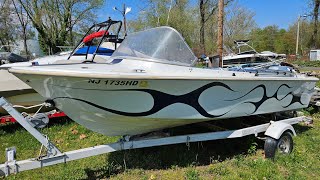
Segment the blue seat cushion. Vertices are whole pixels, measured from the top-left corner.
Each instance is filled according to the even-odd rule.
[[[97,52],[98,55],[102,55],[111,56],[113,54],[114,50],[106,48],[99,47],[98,51]],[[76,51],[75,55],[85,55],[87,52],[88,46],[86,46],[81,48],[80,48]],[[89,49],[88,54],[93,54],[96,50],[97,46],[90,46]]]

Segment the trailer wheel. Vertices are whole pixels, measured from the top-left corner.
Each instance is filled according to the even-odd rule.
[[[287,131],[285,132],[284,132],[278,140],[270,137],[267,137],[267,138],[264,145],[265,157],[268,158],[274,159],[274,158],[276,154],[289,154],[292,152],[293,148],[293,142],[292,133],[291,133]]]

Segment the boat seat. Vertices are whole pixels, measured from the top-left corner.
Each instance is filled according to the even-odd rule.
[[[88,49],[88,45],[84,47],[80,48],[73,54],[76,55],[86,55],[87,51],[88,50],[88,55],[89,54],[93,54],[96,51],[97,47],[98,46],[91,46],[90,45],[89,50]],[[114,51],[114,50],[107,48],[99,47],[97,53],[97,54],[102,55],[111,56]]]

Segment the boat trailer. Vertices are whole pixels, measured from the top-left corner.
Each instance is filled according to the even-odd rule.
[[[265,153],[266,157],[273,158],[277,149],[283,153],[291,153],[293,145],[292,139],[292,135],[296,135],[295,131],[292,126],[292,124],[296,124],[303,121],[310,121],[310,119],[304,116],[291,118],[278,121],[271,121],[267,123],[250,127],[234,130],[230,130],[195,134],[181,135],[150,139],[132,140],[128,137],[123,137],[117,142],[109,144],[101,145],[65,152],[61,152],[46,136],[42,134],[14,108],[12,106],[5,98],[1,97],[0,100],[0,106],[2,107],[13,117],[33,136],[46,148],[46,156],[19,161],[15,160],[16,148],[6,148],[6,156],[7,160],[4,164],[0,164],[0,176],[7,176],[11,174],[15,174],[22,171],[30,170],[67,162],[98,155],[123,150],[134,149],[158,146],[167,145],[196,142],[223,139],[237,138],[252,135],[258,136],[259,133],[265,132]]]

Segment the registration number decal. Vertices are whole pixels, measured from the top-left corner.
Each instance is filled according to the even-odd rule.
[[[135,86],[146,87],[148,86],[148,82],[146,81],[127,80],[107,80],[93,79],[89,79],[88,82],[90,84],[98,84],[112,86]]]

